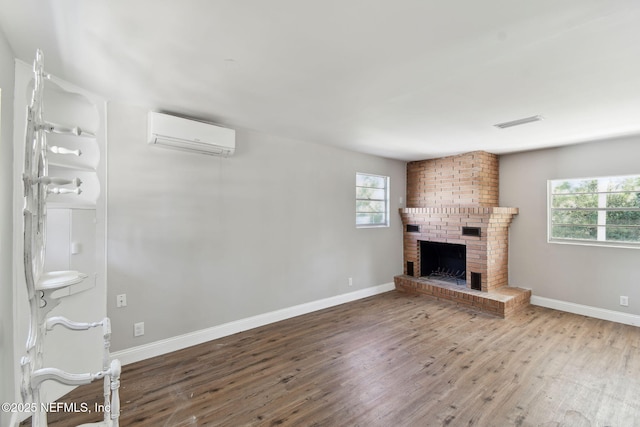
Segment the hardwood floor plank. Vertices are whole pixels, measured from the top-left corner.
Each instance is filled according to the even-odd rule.
[[[390,292],[248,331],[123,367],[121,426],[498,426],[640,426],[640,328],[532,306],[505,320],[425,297]],[[64,398],[71,403],[101,401],[100,383],[78,388]],[[57,414],[49,414],[50,427],[73,425],[96,420],[96,414]]]

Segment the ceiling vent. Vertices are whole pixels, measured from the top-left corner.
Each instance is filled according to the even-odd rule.
[[[521,125],[534,122],[540,121],[544,119],[541,115],[536,115],[534,116],[528,117],[507,122],[500,123],[496,124],[493,125],[496,127],[502,129]]]
[[[153,112],[149,112],[148,119],[148,143],[168,148],[226,157],[232,155],[235,150],[235,130],[222,127],[211,124],[170,115]]]

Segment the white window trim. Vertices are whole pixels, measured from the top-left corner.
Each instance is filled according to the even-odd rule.
[[[355,196],[356,206],[358,201],[357,193],[357,179],[359,175],[364,175],[382,178],[386,179],[385,180],[385,219],[386,219],[385,223],[375,224],[357,224],[357,215],[358,213],[356,209],[356,228],[386,228],[390,227],[390,177],[388,176],[376,174],[360,172],[356,172],[356,192]]]
[[[553,218],[552,217],[552,182],[568,180],[590,180],[594,179],[598,180],[599,187],[599,191],[606,191],[601,186],[605,183],[604,179],[609,178],[619,178],[640,176],[640,174],[634,174],[632,175],[615,175],[595,177],[581,177],[553,179],[547,180],[547,242],[553,244],[587,246],[610,247],[619,248],[640,249],[640,242],[625,242],[609,241],[605,240],[606,234],[606,194],[599,193],[598,206],[605,209],[598,210],[597,231],[597,240],[562,238],[552,237]]]

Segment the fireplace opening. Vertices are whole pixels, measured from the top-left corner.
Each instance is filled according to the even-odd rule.
[[[420,272],[421,276],[452,282],[458,285],[466,285],[466,246],[462,244],[456,244],[424,241],[420,241]]]

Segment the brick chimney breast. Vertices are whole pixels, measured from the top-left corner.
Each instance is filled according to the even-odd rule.
[[[499,202],[499,160],[497,155],[481,151],[441,158],[410,162],[407,166],[407,207],[497,207]]]

